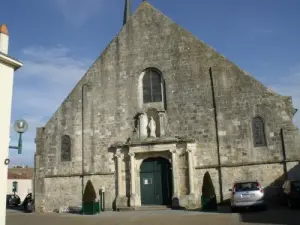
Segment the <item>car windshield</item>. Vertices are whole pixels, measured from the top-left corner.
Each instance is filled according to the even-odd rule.
[[[244,182],[242,183],[237,183],[235,186],[235,190],[236,192],[251,191],[259,190],[259,184],[256,182]]]
[[[299,191],[300,189],[300,181],[295,181],[291,182],[291,188],[292,190],[296,190]]]

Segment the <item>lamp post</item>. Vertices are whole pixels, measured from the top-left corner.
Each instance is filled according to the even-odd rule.
[[[21,119],[16,121],[15,120],[14,126],[14,130],[19,134],[18,145],[19,146],[9,146],[10,149],[14,149],[18,150],[18,154],[22,154],[22,134],[27,131],[28,127],[28,123],[25,120]]]
[[[6,201],[7,187],[6,189],[7,183],[7,167],[10,162],[9,158],[7,158],[8,156],[7,152],[6,154],[0,155],[4,160],[4,164],[1,168],[1,171],[3,167],[3,176],[1,179],[1,187],[2,185],[1,192],[1,204],[5,207],[3,208],[1,208],[0,214],[1,222],[0,220],[0,225],[4,225],[5,223],[5,209],[6,202],[2,202],[2,201]],[[18,150],[18,154],[21,154],[22,152],[22,134],[27,131],[28,127],[28,125],[26,121],[22,119],[15,121],[14,125],[14,129],[19,135],[18,145],[16,146],[9,146],[8,145],[9,149],[14,149]],[[7,150],[3,149],[2,149],[3,152]],[[7,149],[7,144],[6,147]],[[4,217],[4,222],[3,220]]]

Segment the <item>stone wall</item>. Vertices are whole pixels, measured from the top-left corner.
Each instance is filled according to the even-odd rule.
[[[231,193],[228,189],[232,189],[233,183],[237,181],[250,180],[258,180],[265,189],[265,195],[267,199],[277,197],[278,191],[284,180],[283,164],[276,164],[254,165],[249,166],[229,167],[222,168],[222,178],[223,200],[225,201],[229,199]],[[204,173],[209,172],[211,176],[215,189],[218,201],[220,203],[220,191],[218,169],[200,169],[196,170],[196,193],[199,194],[198,198],[200,199],[203,182]],[[300,174],[300,167],[295,170],[296,168],[292,167],[297,163],[289,163],[288,169],[289,173],[289,178],[292,178],[292,174]]]
[[[76,177],[61,177],[45,178],[44,182],[45,184],[45,201],[44,205],[45,209],[44,211],[53,212],[53,210],[58,209],[61,207],[76,207],[81,206],[82,202],[82,178],[78,176]],[[99,191],[104,185],[105,189],[105,208],[112,211],[116,193],[115,192],[116,189],[115,184],[115,175],[94,175],[92,176],[86,176],[84,179],[84,185],[86,185],[87,181],[91,180],[97,195],[97,202],[99,199]]]
[[[154,8],[148,2],[143,2],[136,12],[112,41],[79,82],[45,126],[37,132],[37,156],[36,191],[37,205],[51,194],[54,203],[59,201],[62,196],[51,187],[52,182],[44,181],[44,176],[69,176],[82,173],[81,164],[83,159],[85,173],[90,174],[115,173],[115,161],[110,146],[117,142],[125,142],[131,138],[134,132],[135,116],[141,109],[139,103],[139,79],[141,74],[146,68],[153,67],[158,68],[162,73],[165,83],[167,123],[166,136],[172,137],[177,136],[194,138],[197,143],[197,150],[195,154],[196,167],[218,163],[218,156],[216,134],[216,121],[218,126],[221,163],[241,163],[282,159],[282,146],[279,133],[281,128],[286,128],[286,150],[288,158],[297,158],[300,153],[295,137],[299,133],[293,130],[292,117],[292,106],[291,99],[274,93],[205,44],[197,39]],[[251,121],[257,114],[265,120],[267,147],[253,148]],[[72,154],[70,162],[61,162],[61,135],[70,135],[72,145]],[[64,187],[63,179],[53,178],[53,185]],[[106,189],[115,187],[115,179],[105,181]],[[215,97],[217,122],[214,117],[213,93]],[[184,181],[185,168],[181,166],[180,175]],[[200,183],[203,176],[199,169],[197,177]],[[114,198],[107,198],[108,206],[113,204]],[[84,160],[82,156],[82,143],[84,139]],[[181,185],[181,193],[187,192],[185,188]],[[84,135],[82,140],[82,113]],[[82,88],[88,81],[92,85]],[[217,172],[212,168],[212,174]]]
[[[272,189],[273,186],[278,186],[283,179],[283,168],[282,164],[267,164],[265,165],[245,166],[233,168],[222,168],[223,179],[222,177],[224,201],[230,197],[230,193],[228,190],[232,188],[233,181],[248,180],[256,180],[261,183],[261,184],[265,189],[265,194],[267,198],[273,194]],[[274,181],[278,181],[275,184]]]

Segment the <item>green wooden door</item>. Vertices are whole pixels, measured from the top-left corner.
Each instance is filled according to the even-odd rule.
[[[170,204],[171,198],[171,182],[170,163],[166,159],[160,158],[151,158],[144,161],[141,166],[140,175],[141,199],[142,205],[166,205]]]

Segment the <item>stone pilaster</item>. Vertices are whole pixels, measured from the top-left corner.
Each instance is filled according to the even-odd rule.
[[[194,171],[194,163],[195,158],[194,157],[194,153],[196,148],[194,144],[188,144],[186,152],[187,152],[188,158],[188,166],[189,190],[189,194],[187,195],[183,195],[179,197],[179,201],[180,207],[189,208],[196,208],[198,204],[199,200],[199,196],[196,197],[195,191],[194,176],[195,172]]]
[[[122,175],[122,163],[124,156],[121,152],[121,150],[119,147],[116,151],[115,156],[117,167],[117,190],[116,207],[119,208],[126,207],[127,205],[127,199],[126,197],[124,183]]]
[[[170,149],[172,161],[172,169],[173,187],[172,205],[173,208],[178,208],[180,206],[179,201],[178,181],[177,164],[177,154],[176,149],[172,149],[171,151]]]
[[[136,180],[135,163],[135,153],[131,152],[129,152],[130,160],[130,207],[135,207],[136,205]]]
[[[190,195],[194,195],[195,194],[194,187],[194,165],[193,161],[194,157],[192,149],[187,149],[188,157],[188,163],[189,179],[189,193]]]
[[[194,153],[196,148],[194,144],[188,144],[186,152],[188,157],[188,176],[189,180],[188,184],[189,188],[189,193],[186,195],[179,195],[178,188],[178,183],[179,179],[177,176],[177,155],[175,150],[171,151],[172,153],[172,159],[173,179],[173,183],[174,191],[172,201],[172,207],[175,208],[183,207],[184,208],[196,208],[199,200],[196,199],[200,196],[196,197],[195,191],[194,174],[195,174],[194,169]]]

